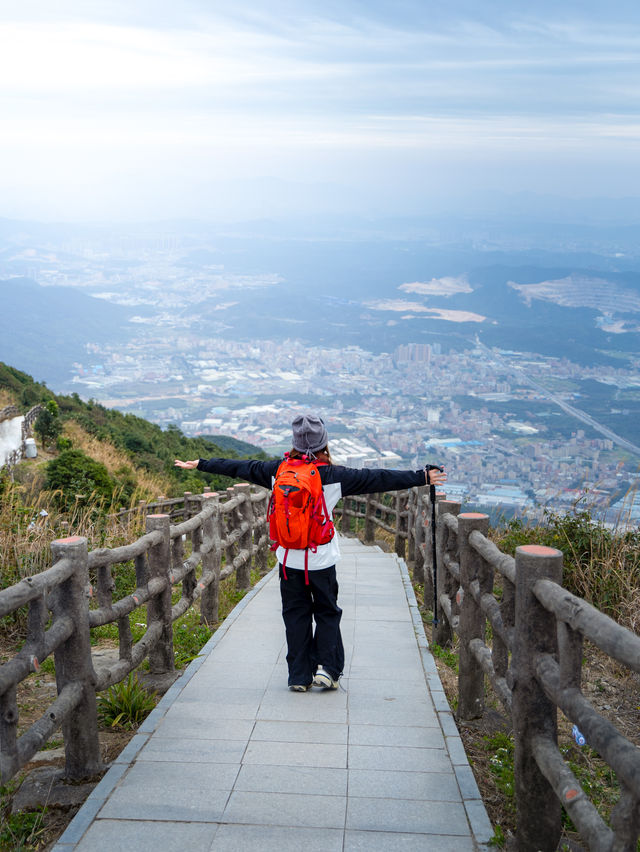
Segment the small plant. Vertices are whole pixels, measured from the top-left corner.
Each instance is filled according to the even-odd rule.
[[[201,649],[212,635],[212,630],[204,625],[189,623],[182,623],[174,629],[174,659],[176,668],[181,669],[198,657]]]
[[[492,753],[490,760],[490,770],[497,788],[503,795],[505,809],[515,813],[514,761],[514,744],[513,737],[505,733],[497,732],[493,736],[484,738],[487,751]]]
[[[454,650],[443,648],[436,644],[431,645],[431,649],[433,656],[443,661],[446,665],[457,673],[459,665],[458,655]]]
[[[19,781],[15,779],[5,786],[0,787],[0,852],[26,852],[37,847],[37,838],[41,836],[45,830],[44,818],[48,810],[44,807],[36,811],[30,811],[11,814],[10,811],[12,796],[19,785]]]
[[[105,725],[112,727],[120,726],[124,728],[133,729],[137,727],[155,707],[157,695],[148,691],[138,680],[132,671],[126,680],[114,685],[98,697],[98,713],[101,720]]]

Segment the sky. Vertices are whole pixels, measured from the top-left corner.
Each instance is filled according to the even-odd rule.
[[[224,3],[213,0],[55,0],[0,0],[0,217],[66,221],[123,221],[179,218],[230,219],[341,214],[378,217],[464,210],[490,197],[532,192],[571,198],[615,198],[640,196],[640,3],[623,0],[538,0],[537,4],[506,0],[392,0],[298,0],[240,0]]]

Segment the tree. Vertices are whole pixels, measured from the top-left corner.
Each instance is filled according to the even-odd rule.
[[[34,430],[40,439],[43,446],[44,447],[57,439],[62,430],[62,425],[59,413],[59,409],[55,400],[49,400],[37,417],[34,426]]]

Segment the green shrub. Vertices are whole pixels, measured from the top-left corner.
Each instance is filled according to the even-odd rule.
[[[109,475],[105,466],[86,455],[80,450],[69,449],[61,452],[59,456],[48,463],[46,467],[46,476],[45,487],[49,490],[59,492],[59,502],[68,510],[75,504],[77,495],[83,495],[88,498],[93,495],[111,502],[115,484]]]

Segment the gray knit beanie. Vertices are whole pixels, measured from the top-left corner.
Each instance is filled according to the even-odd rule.
[[[324,448],[328,442],[328,434],[323,420],[319,416],[312,414],[303,414],[295,417],[292,423],[293,437],[292,445],[294,449],[302,453],[308,452],[314,454]]]

